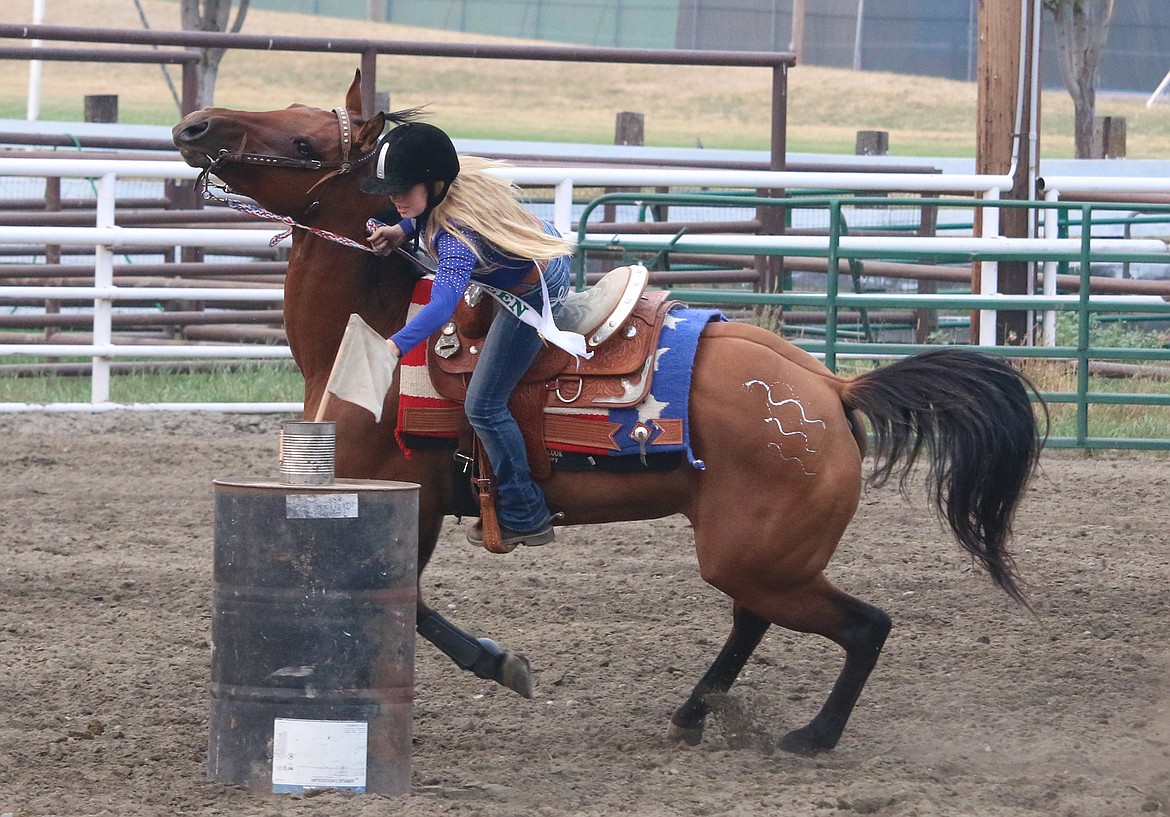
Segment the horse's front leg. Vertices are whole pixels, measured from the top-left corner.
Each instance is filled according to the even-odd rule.
[[[476,638],[460,629],[436,611],[428,607],[420,598],[417,609],[417,632],[455,662],[462,669],[469,670],[481,678],[494,681],[526,698],[533,698],[533,687],[530,664],[527,658],[521,654],[505,650],[489,638]]]
[[[434,552],[443,518],[441,511],[421,515],[419,546],[419,570],[420,584],[416,608],[416,631],[462,668],[481,678],[494,681],[526,698],[533,698],[533,686],[530,663],[526,657],[503,649],[491,639],[474,637],[455,625],[423,601],[421,589],[421,575]]]

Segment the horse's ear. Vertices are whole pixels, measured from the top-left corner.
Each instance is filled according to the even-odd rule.
[[[373,150],[385,127],[386,121],[384,112],[378,112],[358,128],[354,141],[354,145],[357,150],[364,152],[368,152]]]
[[[355,71],[355,75],[346,95],[346,109],[352,114],[361,115],[362,111],[361,86],[361,73],[360,68]]]

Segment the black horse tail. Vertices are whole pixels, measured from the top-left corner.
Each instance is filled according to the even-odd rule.
[[[875,439],[875,468],[867,483],[878,487],[897,475],[901,491],[920,454],[929,452],[928,491],[941,516],[945,517],[961,546],[982,564],[996,584],[1013,598],[1026,605],[1009,546],[1014,515],[1038,462],[1043,440],[1032,399],[1047,423],[1047,408],[1029,379],[1009,363],[982,353],[949,347],[917,354],[846,381],[842,397],[846,409],[858,409],[869,418]]]

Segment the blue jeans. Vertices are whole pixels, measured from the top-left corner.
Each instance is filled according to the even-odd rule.
[[[510,395],[545,343],[535,330],[508,312],[500,310],[495,317],[484,341],[479,360],[469,383],[465,405],[466,414],[490,461],[495,474],[497,493],[497,515],[502,526],[517,532],[533,532],[552,518],[542,492],[532,480],[522,433],[508,408]],[[543,274],[553,314],[557,314],[570,289],[570,256],[550,260]],[[540,282],[520,297],[539,312],[543,306]]]

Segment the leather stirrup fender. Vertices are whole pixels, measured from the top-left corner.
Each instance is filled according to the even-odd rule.
[[[480,447],[478,452],[479,474],[474,480],[480,503],[480,521],[484,548],[492,553],[505,554],[515,549],[515,544],[507,545],[503,544],[495,505],[496,495],[494,487],[494,476],[486,452]]]

